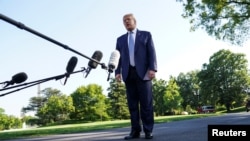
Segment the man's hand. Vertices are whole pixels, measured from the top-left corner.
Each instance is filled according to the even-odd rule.
[[[115,77],[117,82],[121,82],[122,81],[122,77],[121,74],[117,74]]]
[[[148,73],[148,77],[152,80],[154,77],[155,79],[155,71],[151,70],[149,70]]]

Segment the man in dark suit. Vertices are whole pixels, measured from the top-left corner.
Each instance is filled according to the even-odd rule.
[[[115,76],[117,81],[120,82],[123,80],[125,82],[127,98],[128,106],[130,112],[131,126],[131,131],[129,135],[124,138],[126,140],[140,137],[140,132],[142,131],[142,127],[145,134],[145,139],[152,139],[153,137],[152,130],[153,132],[154,120],[153,104],[152,79],[154,78],[157,71],[157,67],[156,54],[152,37],[150,32],[138,30],[136,27],[136,20],[133,14],[126,14],[123,18],[124,25],[128,32],[125,34],[117,38],[116,48],[120,53],[120,57],[117,69],[115,71]]]

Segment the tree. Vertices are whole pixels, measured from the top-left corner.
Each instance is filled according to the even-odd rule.
[[[249,5],[250,7],[250,2],[245,0],[201,0],[203,1],[197,0],[175,0],[183,3],[184,11],[182,15],[184,18],[189,19],[191,26],[191,31],[195,31],[199,28],[204,29],[209,35],[214,37],[220,40],[227,41],[234,45],[242,45],[249,37],[249,24],[250,10]]]
[[[152,84],[153,82],[153,92],[154,96],[153,94],[154,102],[154,111],[156,116],[164,116],[164,115],[166,111],[166,106],[165,106],[163,97],[166,92],[167,88],[167,81],[163,80],[164,79],[156,80],[158,79],[153,79]]]
[[[0,108],[0,131],[2,130],[13,129],[17,129],[22,127],[22,121],[18,118],[14,116],[10,115],[6,115],[4,109]]]
[[[201,96],[200,94],[199,81],[197,75],[199,71],[197,70],[193,71],[192,71],[185,73],[187,74],[181,73],[179,74],[176,81],[178,85],[180,88],[180,95],[182,96],[183,100],[182,105],[185,110],[188,105],[192,106],[191,107],[196,109],[201,104],[200,97]]]
[[[59,95],[57,96],[63,95],[60,90],[49,88],[45,88],[45,89],[41,91],[41,96],[39,96],[31,97],[29,101],[29,105],[27,107],[23,107],[22,110],[23,113],[28,113],[26,112],[32,111],[36,112],[46,103],[49,98],[50,97],[54,95]]]
[[[166,92],[163,97],[164,103],[165,107],[166,105],[166,110],[167,112],[171,112],[171,113],[175,111],[173,110],[178,110],[181,106],[182,101],[183,101],[182,97],[181,97],[179,92],[179,88],[174,77],[171,76],[168,82],[168,83],[167,87]]]
[[[86,86],[82,86],[76,89],[71,95],[71,96],[73,100],[73,104],[75,108],[75,111],[71,113],[71,116],[69,116],[73,119],[81,119],[89,121],[94,121],[101,120],[109,118],[108,117],[106,113],[106,107],[107,109],[105,102],[106,97],[105,96],[102,92],[102,87],[98,85],[94,84],[90,84]],[[99,112],[102,111],[104,112]]]
[[[8,118],[6,114],[5,113],[4,109],[2,108],[0,108],[0,131],[6,129],[5,126],[6,128],[5,124],[8,122]]]
[[[54,100],[56,97],[60,97],[63,99],[60,100],[66,100],[62,97],[64,96],[60,90],[49,88],[45,88],[45,89],[41,91],[41,96],[37,96],[33,97],[30,98],[29,104],[27,107],[23,107],[22,110],[23,113],[28,113],[26,112],[32,111],[36,112],[36,116],[38,117],[37,121],[36,121],[38,125],[43,124],[45,124],[57,121],[56,119],[57,119],[56,117],[58,113],[59,112],[57,112],[53,114],[51,112],[49,109],[50,108],[52,109],[56,107],[49,107],[47,106],[51,104],[48,104],[49,98],[51,102],[53,98]],[[64,102],[68,102],[69,104],[71,103],[67,100]],[[67,107],[70,108],[72,107]],[[59,100],[61,99],[59,98]],[[50,101],[49,103],[51,103]]]
[[[228,112],[233,105],[234,104],[238,106],[243,103],[247,95],[244,92],[245,89],[249,87],[249,79],[247,65],[248,61],[245,58],[245,54],[239,53],[233,53],[228,50],[222,49],[211,56],[209,60],[209,64],[203,64],[203,69],[198,73],[198,77],[201,83],[200,84],[201,89],[202,99],[205,104],[210,104],[215,105],[217,104],[226,105]]]
[[[0,115],[4,114],[5,112],[5,110],[4,109],[0,107]]]
[[[106,90],[108,90],[108,98],[110,106],[109,105],[108,111],[109,115],[114,119],[128,119],[129,117],[129,113],[127,104],[126,93],[125,84],[123,83],[116,83],[116,81],[113,77],[110,82],[110,87]]]
[[[69,114],[74,111],[74,108],[72,99],[70,96],[62,95],[51,95],[47,101],[38,111],[37,116],[42,120],[44,124],[47,123],[51,123],[55,122],[62,121],[69,119]]]

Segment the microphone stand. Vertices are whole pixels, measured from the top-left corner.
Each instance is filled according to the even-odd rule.
[[[27,83],[25,83],[18,85],[14,86],[1,89],[0,90],[1,91],[7,90],[10,89],[19,87],[23,86],[28,85],[28,86],[17,89],[3,94],[0,94],[0,97],[4,96],[11,93],[22,90],[23,89],[28,88],[32,86],[46,82],[50,80],[54,80],[52,79],[58,80],[70,75],[71,74],[73,74],[85,71],[86,69],[84,68],[81,70],[70,73],[66,73],[64,74],[51,77],[39,80]]]
[[[16,21],[0,13],[0,19],[1,19],[11,24],[16,26],[21,29],[25,30],[36,35],[53,43],[55,43],[55,44],[60,46],[67,50],[69,50],[83,57],[93,61],[100,65],[101,65],[103,64],[98,61],[83,54],[82,54],[79,52],[71,48],[66,45],[59,42],[49,37],[34,30],[24,25],[23,23],[19,22]]]
[[[114,70],[114,67],[113,66],[109,66],[108,71],[109,73],[108,74],[107,81],[111,80],[110,79],[111,72],[112,74]]]
[[[111,80],[110,79],[110,76],[113,71],[109,71],[111,70],[107,71],[110,72],[108,74],[107,81]]]
[[[0,97],[7,95],[11,93],[19,91],[23,89],[28,88],[35,85],[45,82],[47,81],[41,81],[36,83],[35,83],[31,85],[21,88],[8,92],[0,95]]]

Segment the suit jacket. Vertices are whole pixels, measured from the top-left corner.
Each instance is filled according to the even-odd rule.
[[[146,80],[150,80],[147,76],[147,72],[148,70],[152,70],[157,71],[157,65],[156,54],[154,45],[152,37],[150,32],[146,31],[141,31],[137,29],[137,31],[135,39],[135,44],[134,55],[135,65],[137,73],[141,79]],[[128,39],[128,33],[126,33],[117,38],[116,48],[120,53],[120,57],[118,65],[116,71],[115,69],[115,74],[122,74],[122,78],[125,82],[128,75],[128,74],[130,62],[129,59]]]

